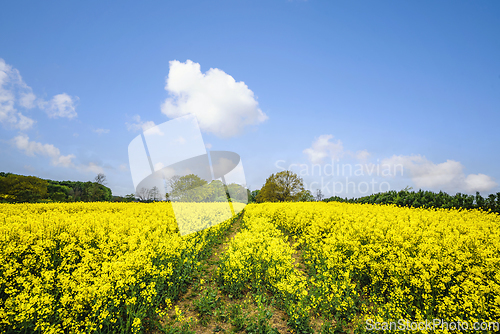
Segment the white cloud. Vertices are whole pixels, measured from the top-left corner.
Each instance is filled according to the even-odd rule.
[[[50,101],[43,101],[39,103],[40,108],[45,109],[47,115],[51,118],[65,117],[70,119],[77,116],[75,104],[79,97],[72,97],[65,93],[55,95]]]
[[[21,114],[22,113],[18,113],[18,119],[17,123],[15,127],[22,131],[27,130],[31,128],[35,122],[34,120]]]
[[[393,169],[395,165],[403,167],[404,172],[408,171],[409,175],[416,187],[437,190],[441,190],[453,192],[458,191],[472,192],[479,191],[487,191],[497,186],[497,183],[489,176],[482,174],[473,174],[465,175],[464,171],[464,166],[459,162],[451,160],[437,164],[427,159],[423,156],[418,155],[406,156],[401,155],[397,156],[395,155],[390,158],[382,160],[382,165],[388,165]]]
[[[74,168],[86,172],[92,172],[96,174],[103,172],[103,168],[95,163],[91,162],[88,164],[75,165],[73,161],[75,159],[75,155],[71,154],[67,155],[62,155],[57,147],[51,144],[44,144],[34,141],[30,141],[27,135],[22,134],[12,139],[11,142],[16,148],[22,151],[27,155],[33,157],[38,155],[39,156],[49,157],[53,166],[60,166],[68,168]]]
[[[205,146],[207,149],[211,149],[212,148],[212,144],[208,143],[206,143]]]
[[[140,115],[136,115],[132,117],[134,121],[133,123],[126,123],[127,129],[130,131],[145,131],[150,130],[149,134],[154,134],[163,135],[163,134],[153,121],[145,121],[147,122],[142,121]]]
[[[87,172],[92,172],[96,174],[103,173],[104,171],[102,167],[92,162],[91,162],[87,165],[81,165],[77,167]]]
[[[161,162],[159,162],[154,165],[154,170],[157,171],[158,171],[164,168],[165,167],[163,163]]]
[[[318,163],[323,163],[325,158],[328,158],[333,160],[342,158],[342,157],[346,156],[357,159],[362,162],[366,162],[371,155],[367,150],[361,150],[354,153],[354,152],[344,149],[342,141],[341,140],[333,141],[334,135],[321,135],[312,143],[311,147],[304,150],[303,151],[307,156],[310,162],[315,164]]]
[[[212,68],[205,73],[200,72],[200,64],[188,60],[184,63],[175,60],[170,62],[170,70],[166,82],[165,88],[170,95],[162,105],[161,109],[164,114],[171,118],[192,114],[196,115],[201,129],[221,137],[229,137],[234,136],[242,132],[245,126],[257,124],[265,121],[268,117],[259,107],[254,94],[244,82],[236,82],[234,78],[218,68]]]
[[[23,107],[29,109],[34,108],[35,106],[36,95],[31,91],[31,87],[28,92],[22,92],[20,95],[19,104]]]
[[[12,142],[14,146],[25,153],[26,155],[31,156],[41,155],[42,156],[50,157],[52,164],[56,166],[60,165],[64,167],[69,167],[73,166],[72,159],[76,158],[72,154],[64,156],[65,155],[61,155],[60,150],[51,144],[44,144],[34,141],[30,141],[28,136],[24,135],[20,135],[13,138]]]
[[[334,141],[332,135],[322,135],[314,141],[311,146],[303,151],[307,156],[310,162],[315,164],[319,163],[323,163],[325,158],[335,160],[345,156],[353,158],[361,162],[355,166],[361,165],[363,174],[371,175],[375,172],[383,176],[396,176],[409,177],[412,181],[415,187],[424,189],[435,190],[443,190],[451,193],[456,192],[463,192],[472,193],[476,191],[484,192],[489,191],[498,185],[493,178],[484,174],[465,174],[463,165],[459,162],[452,160],[448,160],[441,163],[435,163],[420,155],[413,155],[409,156],[399,155],[395,155],[390,158],[384,159],[379,163],[375,164],[368,162],[371,155],[367,150],[362,150],[355,153],[344,149],[343,144],[340,140]]]
[[[495,187],[497,184],[491,177],[484,174],[469,174],[465,179],[465,187],[469,192],[482,191],[488,191]]]
[[[119,168],[122,171],[129,171],[129,165],[126,163],[124,163],[120,165]]]
[[[18,107],[26,109],[31,109],[37,106],[45,111],[50,118],[63,117],[72,118],[77,116],[75,104],[79,97],[72,97],[65,93],[55,95],[50,101],[45,101],[37,98],[33,92],[31,87],[24,82],[18,70],[7,64],[0,57],[0,122],[11,127],[24,131],[32,128],[35,121],[18,111]]]
[[[303,151],[308,157],[309,161],[313,163],[322,163],[325,158],[333,158],[331,159],[341,158],[344,154],[343,143],[339,140],[335,141],[337,142],[330,141],[333,137],[333,135],[322,135],[315,141],[314,141],[311,148],[308,148]]]
[[[34,101],[35,97],[31,88],[25,84],[18,70],[7,64],[0,57],[0,123],[22,130],[26,130],[32,127],[35,121],[19,112],[16,107],[16,103],[22,107],[29,109],[34,107]]]
[[[99,128],[92,131],[95,132],[99,134],[99,135],[104,134],[106,134],[110,132],[110,130],[109,129],[105,129]]]
[[[361,161],[365,161],[372,155],[366,150],[360,150],[362,151],[357,151],[355,155],[356,159],[360,160]]]

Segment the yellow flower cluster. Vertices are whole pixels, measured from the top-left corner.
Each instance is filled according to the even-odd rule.
[[[420,321],[427,319],[445,319],[449,321],[498,321],[500,317],[500,215],[475,210],[421,209],[376,205],[375,204],[321,203],[270,203],[247,206],[245,216],[247,224],[264,226],[266,230],[279,229],[296,239],[303,254],[309,277],[309,304],[312,310],[325,316],[333,315],[335,319],[348,322],[371,318],[375,321],[405,319]],[[281,258],[283,250],[275,247],[271,257]]]
[[[295,252],[281,231],[271,222],[265,218],[254,218],[250,211],[249,218],[245,218],[242,229],[229,244],[228,247],[222,255],[217,270],[217,276],[223,289],[236,296],[240,296],[245,292],[250,290],[259,293],[264,293],[268,290],[274,292],[279,298],[290,318],[290,322],[294,328],[300,328],[304,321],[308,321],[309,306],[304,302],[307,295],[306,278],[297,268],[293,256]]]
[[[81,333],[95,332],[132,333],[142,332],[146,319],[153,319],[160,305],[168,307],[191,279],[191,274],[200,263],[200,258],[208,254],[212,245],[221,238],[231,221],[225,221],[212,228],[184,236],[180,235],[171,205],[167,203],[66,203],[62,204],[0,204],[0,332]],[[211,211],[203,210],[190,213],[193,222],[200,222],[199,215],[203,212],[204,218],[215,221],[226,212],[222,202],[220,207],[211,203]],[[184,219],[189,214],[184,212]],[[200,230],[194,225],[193,230]]]
[[[176,218],[178,228],[181,235],[185,235],[203,230],[219,224],[221,222],[229,219],[234,215],[242,211],[245,206],[243,203],[205,202],[173,202],[172,205]]]

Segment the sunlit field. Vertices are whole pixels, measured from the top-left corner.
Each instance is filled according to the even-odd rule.
[[[314,315],[333,319],[344,327],[364,329],[367,323],[396,321],[401,318],[414,322],[437,319],[459,322],[497,322],[500,317],[500,216],[475,210],[467,211],[440,209],[436,210],[355,204],[333,203],[255,204],[247,207],[245,215],[247,229],[233,241],[225,259],[230,259],[235,252],[248,252],[253,256],[240,256],[242,265],[235,261],[224,262],[223,282],[228,289],[239,289],[244,281],[241,268],[259,268],[245,263],[249,259],[262,258],[261,264],[271,257],[275,261],[272,266],[264,267],[257,279],[279,296],[289,316],[303,328]],[[290,253],[299,252],[299,262],[305,265],[303,270],[292,266]],[[291,244],[283,243],[287,235]],[[250,245],[258,245],[256,252]]]
[[[242,204],[217,203],[174,212],[171,203],[148,203],[0,204],[0,330],[5,333],[197,333],[229,332],[266,333],[320,333],[367,332],[370,324],[403,320],[409,323],[440,319],[450,322],[497,322],[500,318],[500,215],[476,210],[419,209],[380,205],[337,203],[271,203],[246,205],[244,212]],[[187,234],[180,232],[175,215],[194,224]]]
[[[224,222],[211,229],[180,237],[171,205],[166,203],[141,204],[137,203],[70,203],[64,204],[5,204],[0,206],[1,262],[0,280],[2,301],[0,312],[1,326],[3,332],[95,332],[138,333],[144,328],[144,319],[152,319],[160,312],[159,305],[170,305],[170,299],[177,299],[191,279],[192,274],[211,247],[223,234],[231,221]],[[212,210],[211,215],[224,213]]]

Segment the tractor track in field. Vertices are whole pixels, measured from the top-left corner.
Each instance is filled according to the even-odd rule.
[[[216,272],[221,255],[228,249],[230,243],[242,228],[242,221],[244,217],[244,211],[240,216],[230,227],[227,231],[223,241],[215,246],[208,258],[202,261],[202,268],[193,278],[185,293],[180,296],[177,301],[173,303],[166,317],[161,322],[164,327],[169,321],[171,325],[167,326],[162,330],[156,329],[152,333],[184,334],[191,333],[201,334],[216,333],[244,333],[245,330],[235,330],[234,319],[230,311],[232,307],[241,307],[244,316],[248,319],[255,317],[258,312],[258,308],[253,299],[253,292],[248,292],[244,297],[237,299],[231,298],[221,290],[216,281]],[[269,321],[269,325],[276,329],[280,333],[290,333],[286,324],[288,317],[285,313],[276,307],[269,306],[273,315]],[[195,306],[203,296],[213,292],[218,306],[213,310],[212,314],[202,316]],[[176,318],[176,308],[182,311],[183,323],[189,322],[189,318],[194,319],[189,326],[185,325],[183,329],[181,324],[172,320]],[[270,301],[273,296],[268,296]]]

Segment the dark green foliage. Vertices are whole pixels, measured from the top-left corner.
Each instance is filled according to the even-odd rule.
[[[96,182],[66,181],[45,180],[34,176],[26,176],[9,173],[0,172],[0,202],[20,203],[25,202],[66,202],[83,201],[87,202],[96,201],[111,201],[113,197],[110,188]]]
[[[112,197],[111,189],[101,184],[93,182],[88,181],[83,184],[83,189],[82,193],[81,200],[86,202],[99,201],[111,201]]]
[[[212,289],[210,289],[203,291],[200,299],[194,301],[194,305],[196,310],[200,315],[200,319],[203,325],[208,324],[208,319],[209,315],[213,314],[215,309],[220,303],[220,299],[217,295],[216,291]]]
[[[194,174],[190,174],[182,177],[176,176],[172,177],[169,181],[169,191],[166,195],[167,200],[171,201],[192,202],[225,202],[227,201],[242,202],[246,203],[247,199],[246,193],[246,189],[240,185],[233,183],[226,185],[219,180],[214,180],[209,183],[205,180]],[[146,196],[139,196],[139,200]]]
[[[27,176],[12,174],[8,174],[8,175],[0,177],[0,199],[6,202],[13,203],[34,202],[47,197],[47,188],[48,182],[33,176]]]
[[[135,195],[136,194],[128,194],[123,197],[121,196],[112,196],[112,201],[115,202],[132,202],[136,200]]]
[[[255,199],[257,203],[270,202],[276,202],[299,201],[305,190],[302,179],[296,174],[287,170],[271,175],[266,181],[266,182]]]
[[[398,192],[393,190],[387,192],[374,194],[359,198],[346,199],[336,196],[322,200],[328,202],[332,201],[353,203],[372,204],[394,204],[399,206],[412,207],[437,208],[446,208],[479,209],[486,211],[490,210],[494,212],[500,212],[500,192],[496,194],[491,194],[487,197],[483,198],[478,191],[475,196],[459,193],[453,196],[441,191],[438,194],[430,191],[410,191],[405,189]]]
[[[260,189],[256,189],[258,190],[252,190],[254,191],[247,190],[248,192],[248,203],[256,203],[256,198],[259,194],[260,193]]]
[[[250,318],[250,320],[245,329],[245,332],[249,334],[279,334],[279,330],[272,328],[268,321],[272,318],[272,314],[269,310],[265,308],[261,308],[256,316]]]

